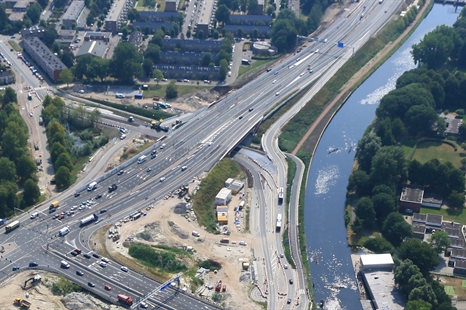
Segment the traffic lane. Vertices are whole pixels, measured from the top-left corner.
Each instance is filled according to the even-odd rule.
[[[24,63],[24,62],[19,59],[18,60],[17,53],[15,52],[10,52],[10,49],[6,46],[6,42],[4,42],[4,45],[0,44],[0,49],[7,59],[12,63],[12,68],[14,64],[16,69],[20,71],[22,77],[26,79],[27,84],[33,87],[34,88],[39,86],[40,84],[39,80],[34,76],[32,74],[30,70]]]

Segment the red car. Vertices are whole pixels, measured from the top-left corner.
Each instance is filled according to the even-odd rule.
[[[111,291],[109,290],[113,289],[108,285],[106,285],[104,286],[105,290]]]

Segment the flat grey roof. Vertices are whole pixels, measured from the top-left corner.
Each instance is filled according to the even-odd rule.
[[[269,23],[272,21],[272,17],[268,15],[252,15],[234,14],[230,14],[230,22],[233,21],[253,20],[257,21],[261,21],[261,20]]]
[[[249,25],[240,25],[236,24],[234,25],[228,24],[223,27],[227,30],[225,31],[238,31],[236,30],[240,28],[244,31],[242,32],[248,32],[246,33],[253,32],[255,28],[256,29],[261,33],[263,32],[267,32],[271,30],[271,27],[269,26]]]
[[[86,32],[84,36],[86,38],[93,38],[100,37],[107,38],[111,38],[112,34],[111,32]]]
[[[32,38],[27,38],[23,40],[25,47],[27,53],[34,54],[38,54],[43,61],[45,62],[47,67],[52,70],[61,70],[66,68],[62,61],[56,56],[54,54],[39,38],[35,37],[30,37]]]
[[[82,45],[77,54],[76,57],[89,54],[90,55],[98,57],[103,58],[108,47],[108,46],[105,42],[99,41],[84,41]]]
[[[442,215],[428,214],[427,215],[426,224],[436,224],[440,226],[441,225],[443,220],[443,216]]]
[[[62,36],[75,36],[76,34],[76,30],[69,30],[65,29],[61,29],[58,31],[58,35],[59,37]]]
[[[416,233],[421,234],[425,234],[426,226],[423,224],[421,224],[413,223],[412,228],[413,232]]]
[[[17,1],[13,7],[14,8],[28,8],[28,7],[30,3],[30,1],[28,0],[20,0],[18,1]]]
[[[401,290],[396,287],[395,285],[393,272],[377,272],[363,271],[364,276],[367,286],[372,294],[374,302],[376,303],[376,309],[384,309],[384,306],[391,310],[398,309],[402,310],[405,306],[405,298]]]
[[[402,191],[400,201],[403,201],[417,203],[421,204],[423,195],[424,191],[423,188],[419,187],[409,186],[405,186]]]
[[[85,1],[78,0],[74,0],[70,5],[67,10],[64,14],[63,16],[63,20],[77,20],[79,16],[84,8],[85,4]]]
[[[208,25],[210,24],[210,20],[213,14],[212,14],[214,2],[214,0],[205,0],[203,3],[201,10],[199,13],[199,22],[196,24],[204,25]]]
[[[422,203],[442,204],[443,198],[441,195],[434,194],[432,193],[428,193],[424,192],[423,196]]]
[[[427,215],[425,214],[418,213],[414,213],[412,219],[413,222],[417,222],[426,223]]]
[[[108,21],[117,21],[119,17],[121,12],[126,4],[126,0],[115,0],[112,5],[108,12],[108,14],[105,20]]]

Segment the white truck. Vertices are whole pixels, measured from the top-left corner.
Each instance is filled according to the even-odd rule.
[[[277,216],[276,225],[276,231],[279,232],[281,228],[282,224],[282,214],[278,214]]]
[[[88,191],[92,191],[96,189],[97,189],[97,182],[94,182],[90,183],[87,189]]]
[[[69,227],[65,227],[59,230],[59,236],[63,236],[67,235],[70,231]]]
[[[70,264],[67,262],[63,260],[61,262],[61,266],[62,268],[66,268],[66,269],[70,268]]]
[[[90,215],[80,220],[80,225],[83,226],[95,221],[98,220],[98,216],[97,214],[93,214],[91,215]]]

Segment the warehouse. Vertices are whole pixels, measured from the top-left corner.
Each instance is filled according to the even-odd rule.
[[[218,205],[227,205],[231,199],[232,193],[232,191],[226,188],[222,188],[219,192],[215,198],[215,204]]]

